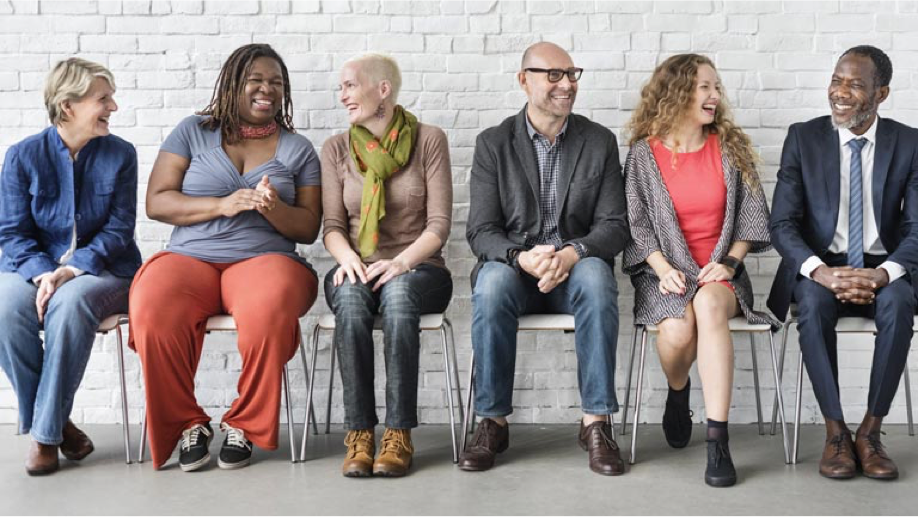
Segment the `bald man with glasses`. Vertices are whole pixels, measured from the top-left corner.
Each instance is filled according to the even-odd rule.
[[[564,313],[575,315],[578,378],[583,416],[578,439],[588,454],[590,470],[603,475],[622,475],[624,468],[608,417],[619,409],[613,382],[619,317],[614,261],[629,239],[623,181],[616,139],[611,131],[572,111],[583,69],[574,66],[571,56],[557,45],[542,42],[527,48],[517,78],[529,101],[519,113],[478,135],[470,179],[471,208],[467,226],[467,240],[479,260],[472,273],[473,301],[472,339],[475,356],[475,413],[483,419],[460,458],[459,467],[467,471],[486,471],[494,465],[495,455],[510,446],[507,416],[511,414],[518,318],[526,313]]]

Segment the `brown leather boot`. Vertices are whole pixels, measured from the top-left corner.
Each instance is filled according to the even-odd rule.
[[[493,467],[496,455],[506,450],[509,445],[509,424],[502,426],[490,418],[483,418],[479,423],[474,434],[466,448],[460,455],[458,467],[466,471],[485,471]]]
[[[26,467],[27,473],[31,476],[38,476],[51,474],[59,469],[58,449],[58,445],[46,445],[32,440],[26,462]]]
[[[381,440],[381,451],[379,456],[373,464],[373,475],[388,477],[400,477],[406,475],[412,463],[412,456],[414,452],[410,429],[393,429],[387,427]]]
[[[888,456],[880,440],[882,417],[877,417],[867,414],[856,433],[854,448],[863,473],[866,477],[883,480],[890,480],[898,478],[898,469],[895,463]]]
[[[69,419],[62,430],[63,440],[59,447],[62,454],[69,460],[76,461],[81,460],[94,451],[94,447],[93,443],[85,433],[75,426]]]
[[[583,449],[589,452],[589,466],[592,471],[599,474],[612,476],[624,474],[624,461],[620,457],[620,450],[612,435],[611,424],[606,420],[594,422],[586,426],[581,422],[578,442]]]
[[[856,475],[856,459],[850,431],[843,421],[832,420],[827,418],[826,425],[827,437],[823,454],[819,467],[819,472],[822,476],[832,479],[850,479]]]
[[[346,457],[342,467],[342,472],[345,477],[372,477],[373,459],[375,452],[375,437],[373,429],[364,429],[362,430],[352,430],[348,432],[344,442],[348,447]]]

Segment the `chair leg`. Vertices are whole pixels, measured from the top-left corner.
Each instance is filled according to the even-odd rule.
[[[633,325],[632,343],[628,365],[625,396],[622,414],[621,429],[621,433],[623,436],[627,434],[627,419],[631,389],[631,385],[633,370],[634,359],[636,350],[638,332],[639,328],[644,328],[640,325]]]
[[[300,462],[306,462],[306,451],[309,433],[309,429],[310,419],[315,424],[315,415],[308,410],[313,406],[313,398],[317,358],[319,330],[319,326],[317,323],[313,330],[312,355],[312,368],[311,373],[308,377],[308,382],[306,406],[307,407],[306,420],[304,423],[304,429],[300,453]],[[301,348],[302,359],[305,371],[305,354]]]
[[[290,390],[288,366],[284,364],[282,382],[285,396],[287,419],[288,436],[291,453],[291,463],[297,463],[296,444],[295,431],[293,419],[292,399]]]
[[[629,463],[633,465],[636,459],[637,429],[639,423],[642,398],[642,392],[648,333],[645,326],[642,329],[640,358],[636,390],[635,405],[635,415],[632,426],[631,455]]]
[[[906,405],[908,428],[908,432],[910,436],[915,436],[913,417],[912,399],[911,394],[909,373],[908,364],[906,364],[904,371],[904,378],[906,401]]]
[[[778,364],[777,368],[779,381],[783,380],[783,370],[786,351],[786,347],[789,328],[793,320],[789,318],[782,329],[782,342],[778,358]],[[776,431],[776,426],[778,407],[778,394],[776,391],[774,399],[770,434],[774,435]]]
[[[749,337],[751,352],[753,377],[754,383],[755,394],[757,414],[758,430],[758,435],[764,435],[763,416],[761,400],[761,389],[759,381],[759,374],[755,341],[755,333],[748,333]]]
[[[301,336],[300,336],[298,348],[300,353],[304,374],[305,383],[308,387],[310,384],[310,377],[311,379],[310,371],[307,365],[305,346]],[[318,434],[317,423],[313,404],[309,404],[308,407],[309,416],[311,417],[312,427],[313,434]],[[304,428],[304,432],[306,432],[307,428]]]
[[[138,455],[138,463],[143,463],[144,459],[146,444],[147,425],[146,420],[146,409],[145,406],[141,414],[141,426],[139,446]]]
[[[329,387],[327,401],[327,408],[325,422],[325,434],[330,434],[330,419],[332,403],[336,356],[337,351],[336,348],[336,339],[333,337],[330,351]]]
[[[443,322],[448,327],[449,333],[451,356],[453,378],[455,383],[456,399],[458,403],[459,417],[459,422],[464,421],[464,410],[462,402],[463,400],[461,390],[457,356],[456,345],[453,328],[450,320],[444,317]]]
[[[458,445],[456,435],[456,431],[455,412],[453,400],[452,373],[451,372],[452,368],[445,325],[441,325],[440,331],[443,350],[444,364],[444,369],[446,384],[446,393],[449,412],[450,434],[452,449],[452,459],[453,463],[458,463]],[[461,397],[458,404],[461,406]]]
[[[461,451],[465,451],[467,443],[468,436],[471,431],[471,426],[475,416],[473,411],[474,385],[474,372],[475,366],[474,351],[473,349],[471,356],[469,371],[469,381],[467,391],[466,409],[462,426],[462,435],[460,447]]]
[[[117,356],[120,378],[120,384],[122,408],[122,415],[123,421],[122,425],[126,463],[131,465],[131,451],[128,410],[127,392],[126,385],[124,361],[123,342],[120,325],[114,329],[117,337]]]
[[[791,460],[791,464],[796,464],[799,450],[799,443],[801,412],[802,400],[802,391],[804,367],[802,349],[798,355],[798,371],[795,410],[794,437]]]
[[[776,352],[774,341],[774,333],[769,331],[770,356],[771,356],[776,388],[776,398],[777,402],[776,407],[780,415],[782,430],[782,437],[785,459],[785,464],[790,463],[790,459],[786,427],[784,405],[783,395],[779,373],[780,369]]]

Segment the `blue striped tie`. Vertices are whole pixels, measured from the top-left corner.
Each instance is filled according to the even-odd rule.
[[[863,224],[862,164],[861,159],[861,150],[868,140],[861,138],[848,141],[847,145],[851,149],[850,172],[848,245],[848,251],[847,256],[849,265],[855,268],[864,268]]]

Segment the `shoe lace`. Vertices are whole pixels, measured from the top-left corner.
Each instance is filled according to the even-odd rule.
[[[713,455],[712,462],[715,468],[719,468],[723,460],[730,458],[730,452],[726,441],[716,440],[708,440],[713,441],[715,445],[711,454]]]
[[[600,441],[600,445],[604,444],[607,447],[612,450],[618,450],[618,445],[612,437],[612,428],[610,422],[603,422],[595,428],[597,429]]]
[[[870,433],[865,436],[868,445],[872,453],[876,454],[882,458],[889,459],[885,452],[885,450],[880,440],[880,434],[886,435],[886,433],[882,431],[874,433]]]
[[[345,438],[344,444],[348,447],[348,456],[353,457],[356,453],[361,452],[369,453],[373,442],[373,433],[369,430],[354,430],[349,432]]]
[[[411,443],[409,432],[407,430],[395,429],[387,429],[381,441],[382,453],[393,453],[397,454],[401,451],[406,451],[413,454],[413,447]]]
[[[226,445],[238,448],[251,450],[251,447],[245,437],[244,431],[233,427],[225,423],[221,423],[221,430],[226,432]]]
[[[492,435],[494,434],[492,431],[492,426],[499,425],[494,422],[486,419],[480,422],[473,437],[471,447],[482,447],[486,449],[492,449],[491,444]]]
[[[848,433],[842,433],[835,435],[829,439],[829,445],[834,446],[834,455],[838,455],[843,453],[845,448],[846,442],[846,438],[848,438]]]
[[[190,450],[191,447],[197,444],[201,434],[208,436],[212,435],[205,426],[199,424],[182,432],[182,440],[181,449],[184,451]]]

